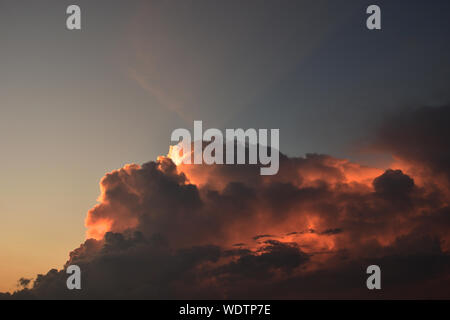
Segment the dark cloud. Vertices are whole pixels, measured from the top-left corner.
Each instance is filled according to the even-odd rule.
[[[449,124],[450,120],[450,105],[436,107],[423,107],[391,116],[387,121],[385,121],[378,132],[375,143],[376,148],[387,151],[404,160],[416,163],[437,174],[444,174],[448,180],[450,177],[450,128]]]
[[[254,237],[253,236],[253,240],[258,240],[263,238],[274,237],[274,235],[258,235]]]
[[[223,277],[231,277],[235,280],[241,277],[244,281],[251,278],[256,278],[260,280],[272,277],[271,273],[276,271],[287,272],[287,273],[291,272],[296,268],[305,263],[309,260],[309,256],[300,250],[295,244],[291,244],[274,241],[267,241],[265,245],[258,250],[258,254],[252,253],[241,255],[238,259],[217,269],[215,273]]]
[[[325,230],[322,232],[320,233],[323,235],[333,235],[342,233],[344,231],[340,228],[336,228],[332,229],[329,229]]]
[[[375,192],[384,195],[392,195],[393,197],[397,197],[406,195],[412,191],[414,187],[414,180],[407,175],[403,174],[402,170],[388,170],[373,181]]]
[[[31,283],[32,279],[22,278],[21,277],[18,281],[18,286],[22,288],[27,288],[30,283]]]

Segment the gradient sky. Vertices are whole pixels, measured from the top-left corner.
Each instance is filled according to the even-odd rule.
[[[60,268],[70,249],[84,241],[86,211],[93,206],[99,193],[98,182],[105,172],[121,167],[127,163],[142,163],[167,153],[172,129],[183,127],[191,129],[194,120],[203,120],[205,127],[228,128],[280,128],[281,151],[289,155],[302,155],[308,152],[328,153],[340,157],[369,160],[357,150],[378,121],[394,110],[422,105],[438,105],[449,101],[448,84],[450,80],[449,1],[316,1],[138,1],[134,0],[82,1],[34,1],[0,0],[0,147],[2,152],[0,174],[0,291],[13,289],[18,278],[45,272],[51,267]],[[83,31],[69,31],[65,29],[66,7],[76,2],[82,9]],[[382,31],[368,31],[365,26],[365,8],[374,2],[382,8]]]

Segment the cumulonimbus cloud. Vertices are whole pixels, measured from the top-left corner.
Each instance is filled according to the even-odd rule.
[[[53,270],[37,277],[32,288],[1,296],[7,298],[236,298],[413,298],[450,298],[450,242],[450,192],[448,187],[449,107],[420,109],[385,124],[376,138],[375,148],[390,151],[398,159],[394,167],[385,171],[324,155],[310,154],[305,157],[293,158],[281,155],[279,173],[274,176],[260,176],[258,167],[247,165],[176,165],[168,156],[142,165],[129,165],[107,174],[102,180],[99,203],[89,211],[86,219],[87,239],[80,247],[72,251],[66,265],[78,264],[82,271],[83,290],[68,291],[65,283],[67,276],[63,270]],[[382,269],[383,293],[370,292],[365,285],[366,267],[377,263]]]

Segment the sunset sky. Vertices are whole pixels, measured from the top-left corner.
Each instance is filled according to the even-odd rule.
[[[442,139],[422,139],[420,119],[426,119],[426,128],[433,128],[434,119],[449,120],[450,84],[450,4],[449,0],[371,1],[362,0],[266,1],[154,1],[122,0],[32,1],[0,0],[0,157],[0,292],[15,291],[19,277],[33,278],[52,269],[62,269],[71,252],[87,239],[86,217],[111,219],[116,222],[110,231],[121,233],[132,227],[146,235],[165,231],[175,246],[212,244],[224,247],[251,241],[252,237],[266,235],[278,241],[297,241],[297,235],[312,247],[330,250],[347,248],[356,255],[364,249],[350,247],[351,239],[376,239],[381,246],[396,243],[398,234],[408,235],[421,226],[430,226],[436,237],[446,233],[437,227],[438,221],[420,223],[416,221],[419,210],[448,210],[447,167],[439,171],[435,152],[415,158],[406,145],[413,140],[425,148],[431,146],[448,153],[448,129],[435,129]],[[182,186],[179,196],[196,197],[164,160],[155,167],[124,166],[128,164],[141,165],[168,153],[171,133],[176,128],[192,129],[194,120],[202,120],[206,128],[280,128],[280,151],[287,157],[281,172],[271,183],[287,183],[298,188],[318,188],[317,179],[323,179],[330,183],[329,191],[347,207],[370,203],[376,208],[379,198],[388,199],[385,182],[392,178],[409,193],[409,176],[414,179],[414,214],[397,218],[413,222],[410,229],[381,228],[384,234],[359,234],[354,230],[335,240],[321,240],[323,235],[339,234],[340,221],[326,215],[306,217],[305,212],[313,207],[297,207],[301,201],[283,198],[291,189],[274,192],[260,176],[253,181],[250,173],[227,173],[215,168],[181,168],[191,183],[197,185],[204,209],[221,211],[206,200],[206,182],[218,178],[216,188],[224,202],[246,192],[233,189],[235,181],[248,183],[249,195],[276,194],[274,201],[288,212],[296,208],[304,214],[300,224],[290,218],[272,226],[277,236],[262,231],[278,218],[265,211],[266,223],[254,217],[252,234],[244,234],[242,220],[230,218],[230,223],[201,220],[207,226],[215,225],[221,241],[205,231],[204,237],[196,239],[197,230],[186,227],[187,238],[179,238],[177,229],[166,229],[168,222],[155,219],[158,231],[126,205],[99,201],[101,179],[104,191],[115,185],[104,176],[109,172],[127,186],[140,189],[159,205],[166,196],[141,185],[139,179],[164,177]],[[382,31],[369,31],[366,27],[366,7],[375,2],[382,9]],[[66,7],[75,2],[82,9],[82,31],[66,30]],[[431,169],[443,198],[431,198],[423,168]],[[354,202],[345,200],[339,182],[362,192]],[[314,252],[303,249],[306,269],[312,270],[325,260],[305,258]],[[301,181],[293,181],[289,170],[305,170]],[[403,173],[392,171],[383,172],[388,168],[402,169]],[[300,232],[286,237],[277,237],[288,232]],[[305,157],[309,153],[331,155]],[[264,209],[248,205],[257,213]],[[308,229],[320,228],[310,236]],[[285,230],[293,224],[300,229]],[[194,202],[191,210],[200,210]],[[403,134],[412,127],[412,134]],[[122,177],[129,175],[132,183]],[[348,230],[356,225],[348,223]]]

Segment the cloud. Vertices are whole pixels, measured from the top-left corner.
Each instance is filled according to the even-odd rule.
[[[393,115],[381,125],[375,138],[374,145],[375,149],[386,151],[394,155],[399,159],[412,165],[417,171],[421,170],[423,175],[432,175],[440,180],[445,180],[447,187],[450,180],[450,126],[448,125],[450,117],[450,105],[436,107],[423,107],[414,109],[414,110]]]
[[[142,165],[128,165],[105,175],[100,184],[101,193],[98,204],[88,212],[86,220],[87,240],[70,254],[65,266],[76,263],[82,269],[82,291],[69,291],[66,287],[67,274],[62,270],[50,270],[46,275],[38,275],[32,288],[18,291],[12,295],[2,294],[0,298],[74,299],[79,298],[93,299],[232,298],[446,298],[450,297],[450,241],[450,214],[448,185],[443,182],[448,172],[444,159],[449,148],[445,129],[437,127],[449,121],[436,121],[434,129],[428,123],[440,117],[449,119],[448,107],[431,110],[423,109],[402,116],[398,129],[385,124],[383,132],[377,135],[377,144],[391,151],[404,167],[382,170],[325,155],[309,154],[304,157],[292,158],[281,154],[279,175],[260,177],[258,168],[246,165],[175,165],[168,156]],[[380,265],[382,272],[382,292],[371,292],[365,286],[366,268],[372,264]]]
[[[328,229],[320,233],[323,235],[333,235],[342,233],[344,231],[340,228],[337,228],[333,229]]]

